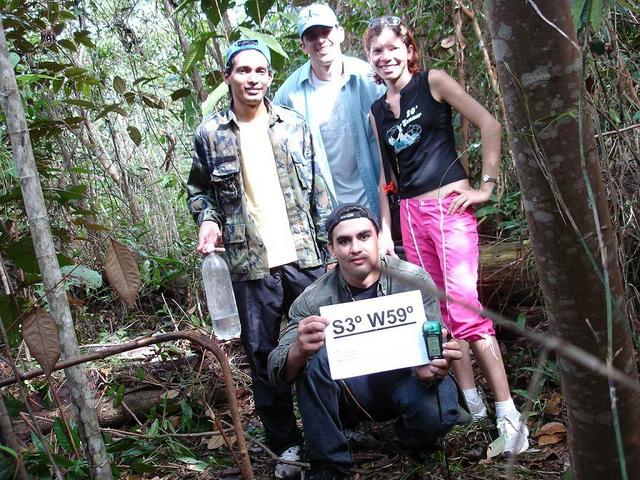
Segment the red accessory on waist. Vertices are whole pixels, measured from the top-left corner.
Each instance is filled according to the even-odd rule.
[[[398,194],[397,189],[394,181],[392,180],[388,183],[383,185],[382,188],[384,193],[389,194]]]

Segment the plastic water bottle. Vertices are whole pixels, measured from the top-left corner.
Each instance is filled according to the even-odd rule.
[[[208,308],[212,321],[212,326],[214,334],[221,340],[226,340],[239,337],[241,332],[241,327],[229,272],[227,265],[222,257],[214,253],[209,253],[203,261],[201,270]]]

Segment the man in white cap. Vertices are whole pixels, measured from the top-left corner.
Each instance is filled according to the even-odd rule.
[[[307,286],[324,273],[323,254],[327,242],[324,224],[331,208],[328,191],[315,163],[310,133],[301,115],[289,109],[272,104],[264,99],[272,80],[269,49],[262,41],[244,38],[232,44],[226,52],[224,80],[229,86],[232,101],[230,108],[205,117],[195,133],[193,162],[188,181],[188,207],[199,228],[197,251],[205,255],[213,251],[222,252],[229,267],[241,325],[241,339],[251,370],[255,408],[265,429],[266,445],[284,460],[299,460],[301,437],[294,414],[291,387],[269,383],[267,371],[267,355],[278,343],[281,321],[293,301]],[[293,478],[299,476],[300,467],[280,462],[276,465],[275,478]]]
[[[344,31],[331,7],[320,3],[314,3],[302,9],[298,15],[297,30],[301,40],[301,48],[309,57],[309,61],[290,75],[276,93],[274,103],[291,107],[303,115],[310,127],[316,151],[316,160],[331,191],[338,203],[355,203],[369,207],[379,216],[378,188],[380,176],[380,166],[376,140],[368,119],[371,104],[384,93],[384,88],[373,83],[371,68],[367,62],[342,54],[341,45],[344,40]]]

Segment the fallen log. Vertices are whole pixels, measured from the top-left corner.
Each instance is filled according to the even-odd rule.
[[[163,397],[167,389],[156,387],[151,387],[123,394],[122,403],[117,406],[113,398],[103,396],[98,403],[96,409],[99,425],[103,427],[114,427],[126,424],[130,424],[144,418],[149,412]],[[50,431],[56,418],[60,416],[60,410],[46,410],[34,414],[35,420],[45,435]],[[30,435],[30,428],[23,420],[13,420],[14,429],[18,438],[27,439]],[[75,415],[69,404],[63,407],[64,419],[75,421]],[[166,405],[170,413],[177,410],[177,406],[173,407],[175,402],[171,402]]]
[[[480,261],[478,283],[480,299],[484,306],[497,311],[502,311],[509,306],[520,305],[533,305],[540,302],[539,285],[537,271],[530,243],[526,242],[503,241],[496,243],[485,243],[480,245]]]

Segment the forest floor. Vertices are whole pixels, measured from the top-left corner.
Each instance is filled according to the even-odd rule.
[[[442,441],[439,450],[410,456],[393,442],[391,423],[381,424],[362,423],[362,431],[377,441],[354,449],[354,467],[352,472],[354,480],[428,479],[432,480],[471,479],[562,479],[567,466],[568,458],[564,413],[555,370],[555,362],[548,361],[529,409],[530,448],[526,453],[511,461],[500,456],[488,458],[487,449],[498,434],[492,419],[454,428]],[[522,338],[502,338],[499,334],[500,345],[516,403],[524,407],[526,391],[536,363],[535,350]],[[248,441],[252,465],[257,479],[273,479],[275,460],[249,436]],[[252,403],[250,393],[241,402],[241,409],[246,425],[260,425],[252,411]],[[211,472],[207,478],[233,478],[236,468]],[[483,392],[490,397],[490,391],[483,379],[479,376],[478,383]],[[492,400],[487,397],[488,405],[493,406]],[[538,325],[536,329],[544,329],[546,325]],[[258,426],[256,436],[260,435]]]
[[[131,480],[216,479],[234,480],[240,478],[238,469],[224,441],[235,441],[230,426],[229,407],[224,395],[220,368],[210,355],[192,349],[189,345],[179,343],[139,354],[116,357],[87,368],[98,397],[112,397],[116,403],[126,403],[128,394],[151,386],[164,393],[161,400],[149,411],[139,412],[127,425],[104,429],[117,477]],[[550,359],[539,369],[537,386],[528,385],[536,369],[536,347],[523,338],[497,333],[516,405],[529,410],[530,450],[511,462],[499,456],[488,458],[488,448],[498,434],[491,418],[468,426],[455,427],[443,440],[438,450],[411,456],[394,443],[391,423],[363,423],[362,430],[376,441],[354,450],[353,480],[420,479],[562,479],[568,460],[564,410],[554,358]],[[254,410],[248,367],[239,341],[221,344],[232,368],[238,403],[255,478],[261,480],[274,479],[275,458],[263,445],[263,432]],[[58,454],[65,454],[65,432],[55,426],[48,438]],[[43,381],[40,387],[34,382],[30,396],[32,407],[45,404],[47,384]],[[83,459],[78,458],[76,464],[67,465],[65,478],[83,478]],[[477,382],[490,407],[494,404],[485,381],[477,371]],[[38,460],[38,454],[32,450],[32,462],[40,461],[40,467],[33,465],[32,473],[48,471],[46,460]],[[526,326],[540,332],[547,331],[547,326],[539,314],[537,324]],[[159,361],[169,362],[165,371],[148,370]],[[73,465],[78,465],[77,475],[70,475]],[[58,398],[66,396],[59,389]],[[65,384],[60,373],[60,386]]]
[[[526,453],[511,461],[500,456],[488,458],[487,448],[498,435],[492,419],[466,426],[455,427],[442,441],[440,450],[410,456],[393,442],[391,423],[381,424],[363,423],[362,431],[376,441],[354,450],[353,480],[416,479],[562,479],[568,460],[564,413],[554,361],[550,359],[542,369],[539,382],[529,405],[530,448]],[[238,388],[239,409],[245,429],[251,462],[256,479],[273,479],[275,457],[264,446],[260,423],[254,413],[248,370],[240,346],[236,343],[228,343],[222,346],[229,358]],[[130,479],[142,478],[165,479],[189,478],[208,479],[239,479],[239,472],[221,438],[212,437],[191,445],[196,458],[208,459],[209,467],[200,472],[194,472],[194,465],[173,465],[174,472],[161,474],[156,470],[142,476],[129,476]],[[524,338],[498,336],[516,404],[523,407],[536,362],[535,349]],[[209,404],[215,403],[220,426],[229,413],[224,404],[217,407],[220,398],[211,400]],[[488,405],[493,405],[486,382],[478,374],[478,385],[487,397]],[[217,366],[205,360],[199,369],[201,373],[215,371]],[[541,331],[546,330],[546,324],[542,323],[531,328]],[[204,376],[199,382],[206,384]]]

